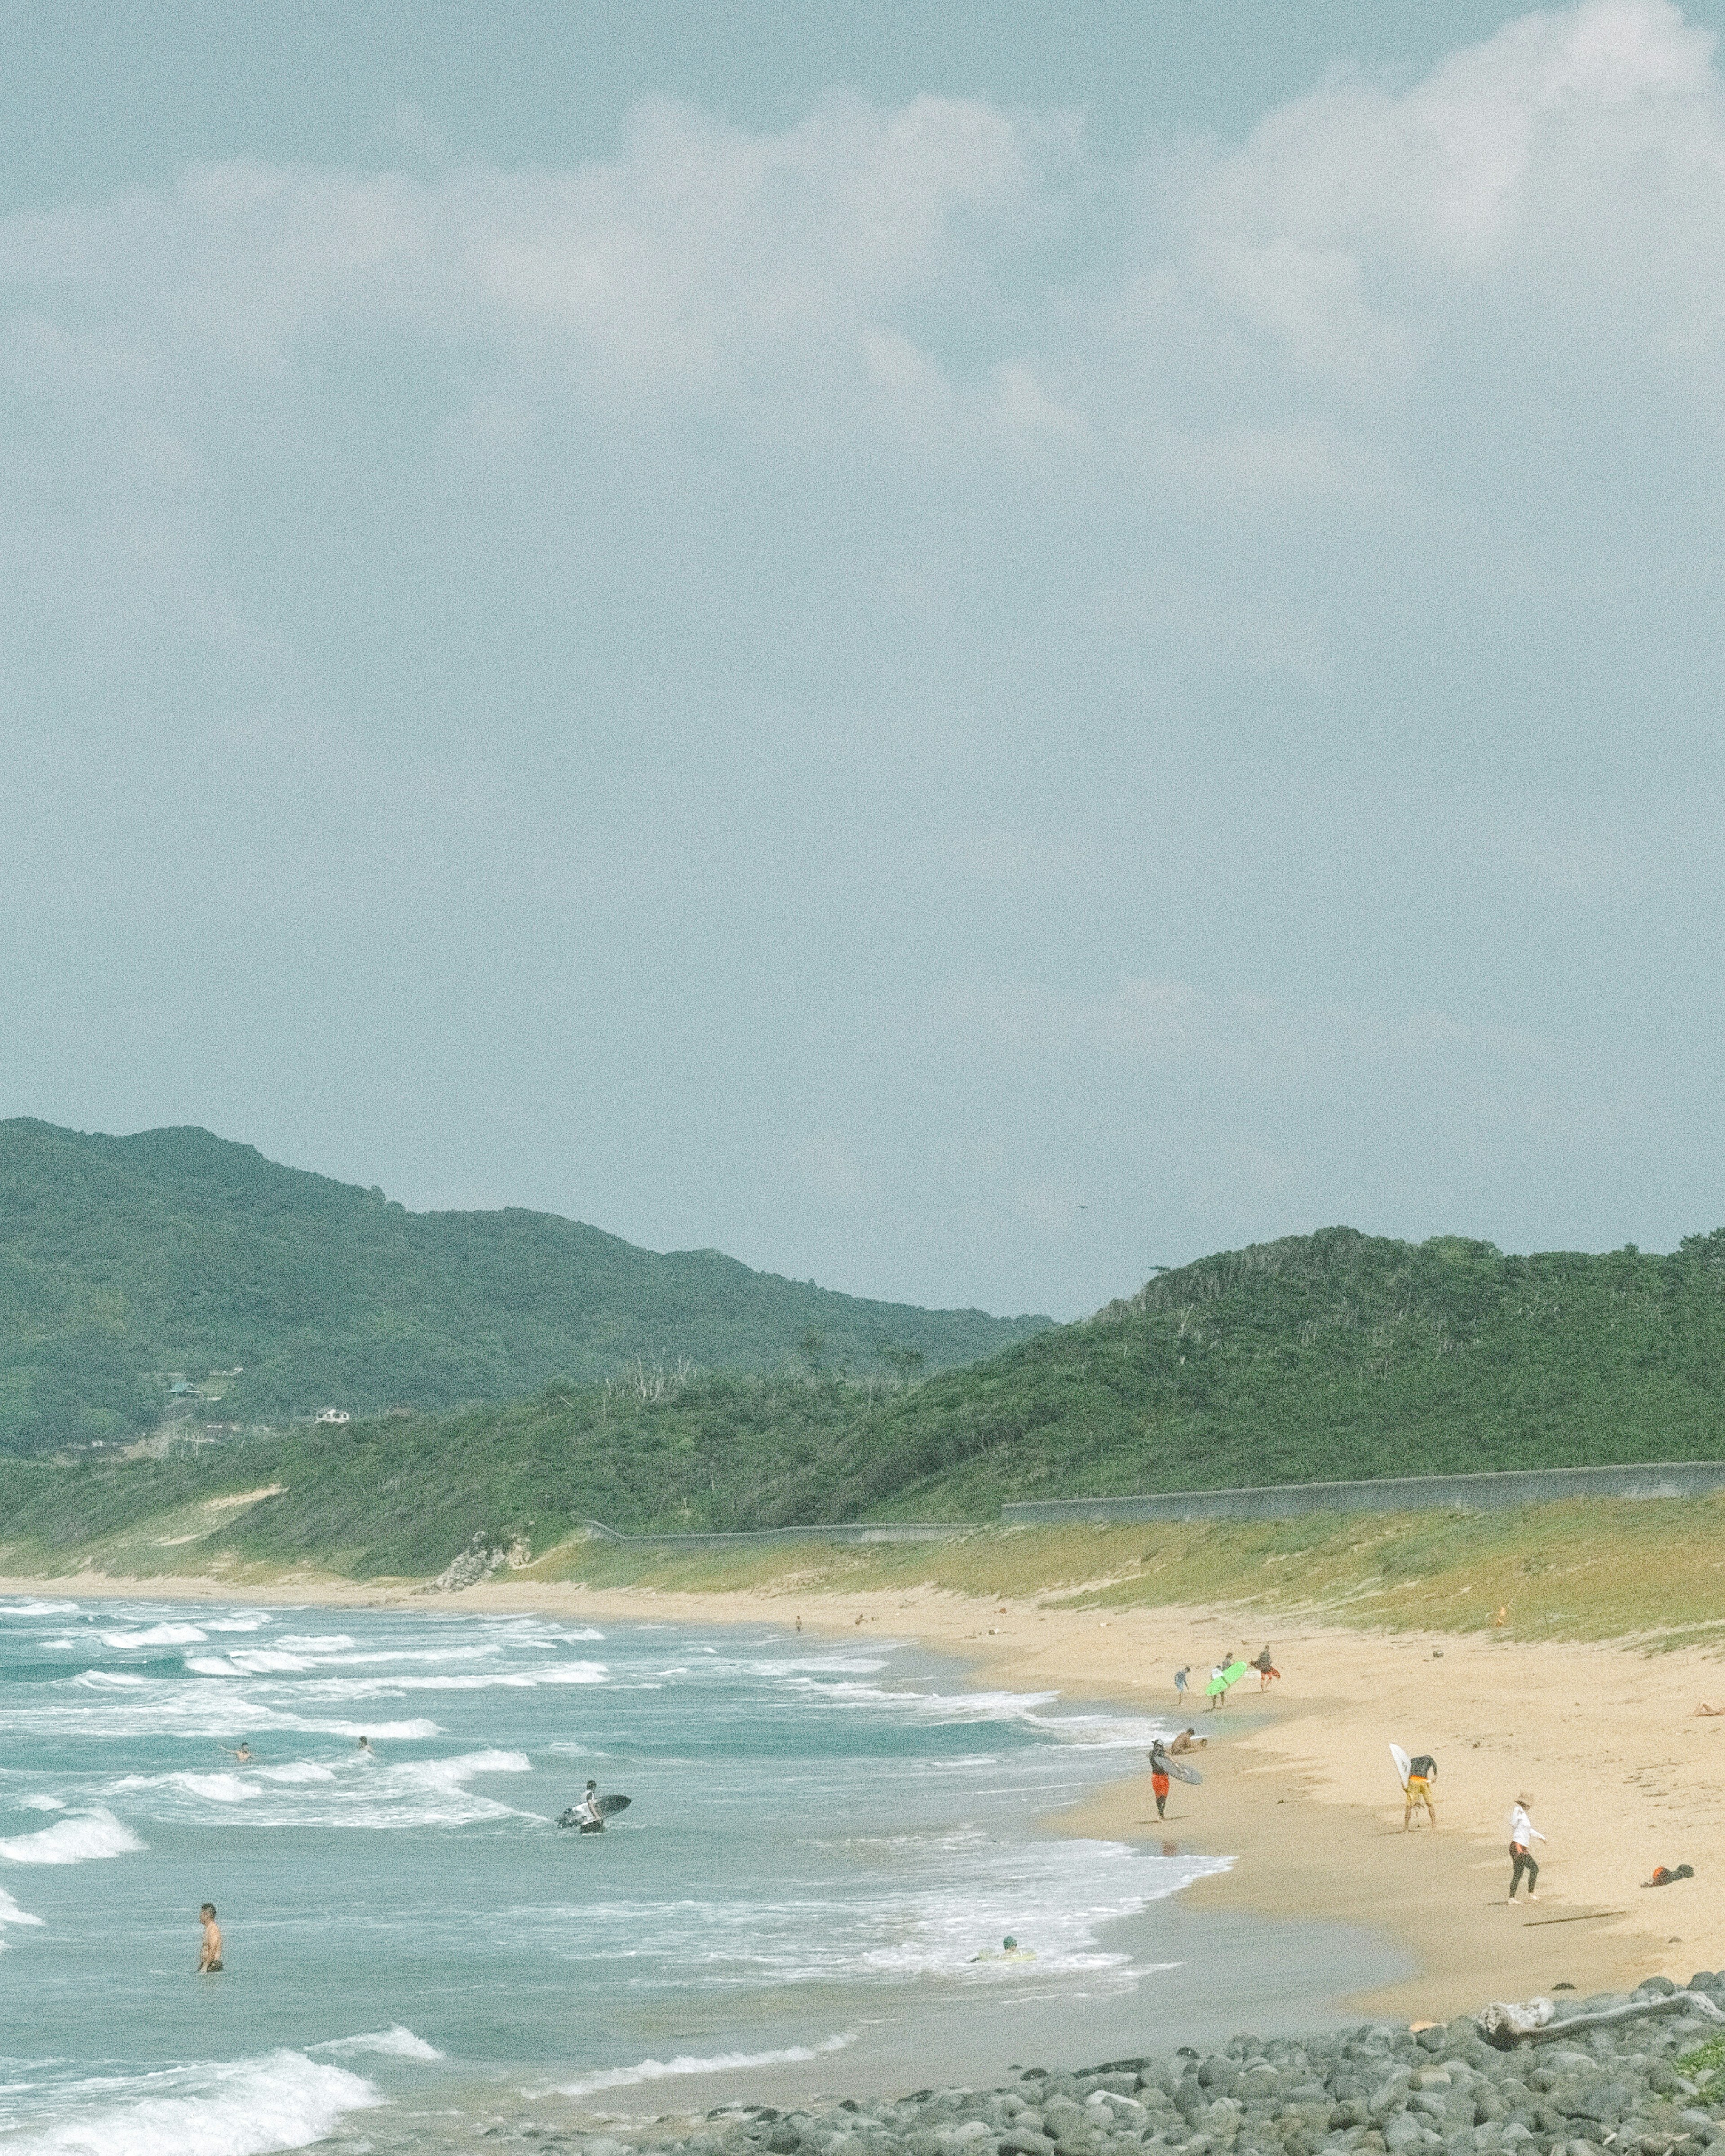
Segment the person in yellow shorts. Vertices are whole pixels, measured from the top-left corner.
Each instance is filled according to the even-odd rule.
[[[1409,1830],[1414,1811],[1423,1804],[1429,1817],[1432,1829],[1435,1829],[1437,1823],[1431,1788],[1437,1774],[1435,1761],[1430,1755],[1420,1755],[1410,1761],[1405,1788],[1404,1817],[1404,1831]]]

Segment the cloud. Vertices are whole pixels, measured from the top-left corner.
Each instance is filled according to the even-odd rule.
[[[1725,778],[1717,734],[1725,89],[1711,41],[1665,0],[1593,0],[1521,18],[1408,81],[1337,69],[1235,141],[1162,133],[1104,155],[1075,117],[960,99],[824,97],[783,127],[748,131],[689,103],[644,103],[610,151],[551,168],[462,162],[404,115],[389,170],[239,160],[0,220],[0,362],[10,429],[0,482],[0,632],[8,644],[9,1045],[54,1023],[20,1106],[88,1122],[192,1116],[422,1197],[525,1196],[669,1244],[715,1244],[862,1288],[1074,1309],[1195,1248],[1348,1212],[1515,1235],[1657,1234],[1696,1224],[1717,1106],[1694,1075],[1716,1031],[1707,929],[1725,898],[1709,804]],[[332,1038],[367,1080],[316,1129],[295,1051]],[[135,1061],[122,1026],[80,1050],[82,1009],[141,1013],[165,1043]],[[204,1060],[183,1041],[218,1011]]]

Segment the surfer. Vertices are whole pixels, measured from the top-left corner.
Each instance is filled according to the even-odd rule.
[[[1548,1839],[1532,1826],[1528,1809],[1533,1800],[1531,1795],[1524,1792],[1516,1798],[1510,1820],[1510,1852],[1513,1864],[1508,1899],[1513,1902],[1524,1871],[1527,1878],[1527,1902],[1534,1901],[1539,1866],[1532,1853],[1531,1842]]]
[[[199,1914],[203,1929],[203,1938],[197,1974],[222,1973],[223,1969],[222,1934],[217,1922],[217,1912],[214,1904],[207,1902],[201,1905]]]
[[[1222,1705],[1225,1697],[1225,1691],[1220,1682],[1224,1671],[1221,1664],[1211,1667],[1207,1689],[1208,1697],[1208,1711],[1214,1711]]]
[[[1252,1666],[1259,1671],[1260,1680],[1260,1692],[1266,1689],[1272,1680],[1279,1677],[1281,1672],[1274,1666],[1271,1645],[1266,1642]]]
[[[1148,1754],[1152,1774],[1152,1784],[1158,1821],[1165,1819],[1165,1808],[1170,1788],[1169,1759],[1162,1741],[1159,1738],[1154,1741]]]
[[[583,1796],[572,1808],[578,1824],[583,1830],[603,1830],[604,1817],[598,1803],[598,1785],[596,1780],[588,1779]]]
[[[1429,1816],[1432,1828],[1435,1829],[1437,1823],[1430,1786],[1436,1776],[1436,1764],[1431,1755],[1419,1755],[1409,1761],[1404,1790],[1404,1831],[1409,1830],[1413,1813],[1423,1804]]]

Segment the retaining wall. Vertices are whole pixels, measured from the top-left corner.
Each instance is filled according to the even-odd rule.
[[[1321,1512],[1497,1510],[1586,1497],[1650,1499],[1693,1498],[1725,1491],[1725,1460],[1436,1476],[1009,1503],[1001,1509],[1004,1525],[1275,1519]]]
[[[626,1535],[594,1520],[583,1522],[589,1532],[608,1543],[635,1548],[660,1546],[692,1550],[803,1542],[850,1543],[906,1543],[944,1540],[977,1532],[976,1523],[867,1522],[788,1527],[768,1530]]]

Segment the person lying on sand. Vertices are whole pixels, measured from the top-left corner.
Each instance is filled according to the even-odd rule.
[[[1704,1702],[1701,1702],[1694,1711],[1695,1717],[1715,1717],[1725,1716],[1725,1707],[1717,1708]]]
[[[1177,1755],[1207,1746],[1208,1738],[1197,1736],[1194,1728],[1189,1727],[1177,1734],[1167,1748],[1171,1754]]]
[[[1686,1864],[1681,1864],[1673,1869],[1661,1865],[1656,1868],[1648,1881],[1641,1882],[1644,1887],[1664,1887],[1694,1876],[1693,1867]]]

